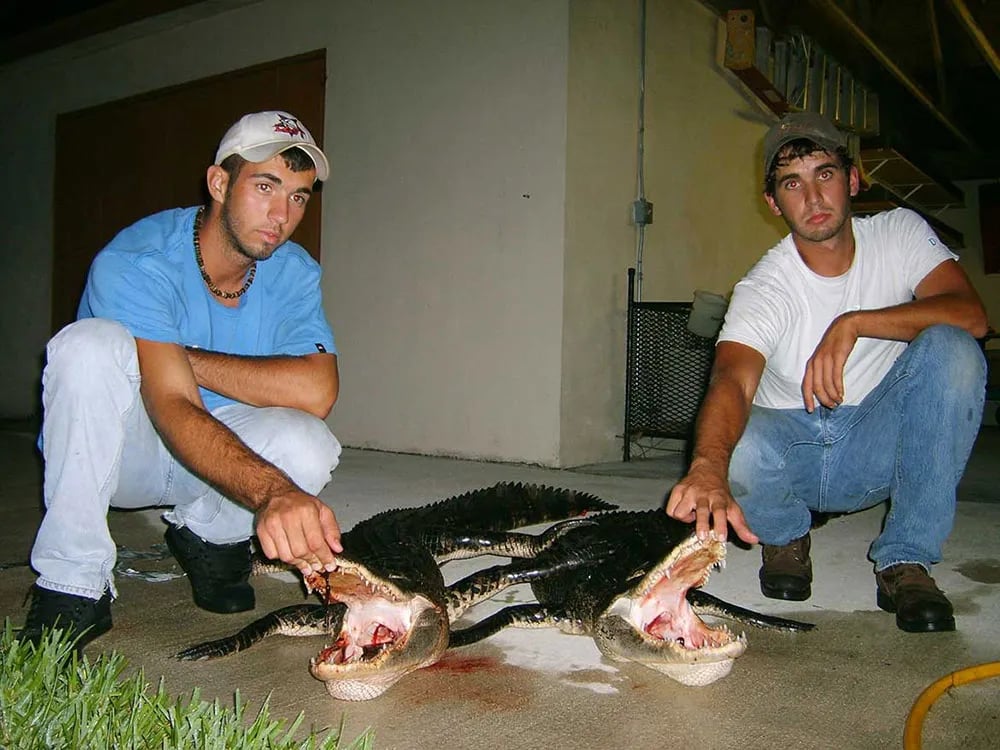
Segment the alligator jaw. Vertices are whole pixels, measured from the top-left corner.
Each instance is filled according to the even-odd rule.
[[[341,602],[349,605],[340,632],[335,641],[310,660],[310,671],[315,678],[324,682],[329,694],[338,700],[359,701],[377,698],[406,674],[437,662],[447,648],[449,626],[446,611],[420,594],[408,594],[370,574],[363,566],[341,560],[342,566],[332,573],[312,574],[305,581],[309,589],[320,593],[326,603]]]
[[[711,628],[697,616],[686,599],[687,590],[705,585],[712,570],[724,566],[726,547],[713,533],[703,541],[693,535],[677,546],[666,559],[643,577],[641,581],[613,603],[598,620],[594,639],[603,653],[616,661],[637,661],[686,685],[706,685],[730,673],[734,659],[746,650],[746,636],[734,636],[727,627]]]

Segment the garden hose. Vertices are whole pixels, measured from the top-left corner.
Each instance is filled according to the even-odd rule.
[[[903,742],[904,750],[921,750],[921,731],[924,720],[932,704],[945,692],[952,687],[994,677],[1000,676],[1000,662],[989,662],[979,665],[965,668],[951,673],[939,679],[926,688],[918,697],[912,706],[905,725]]]

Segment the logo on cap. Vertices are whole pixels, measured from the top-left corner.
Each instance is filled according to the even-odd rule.
[[[274,131],[284,133],[292,137],[300,137],[305,138],[304,132],[297,119],[293,117],[287,116],[277,113],[278,121],[274,126]]]

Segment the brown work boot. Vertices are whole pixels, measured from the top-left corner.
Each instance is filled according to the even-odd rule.
[[[770,598],[797,601],[807,600],[811,594],[812,571],[810,556],[811,539],[808,532],[803,536],[785,545],[781,546],[762,544],[762,564],[759,574],[761,590],[764,595]]]
[[[910,632],[954,631],[955,627],[952,605],[923,566],[913,563],[899,563],[876,573],[877,591],[877,604],[883,610],[896,614],[896,625],[902,630]]]

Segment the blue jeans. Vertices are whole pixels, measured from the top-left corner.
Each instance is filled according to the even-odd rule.
[[[43,380],[44,515],[30,557],[41,587],[98,600],[108,588],[115,594],[113,574],[117,551],[106,521],[109,507],[175,506],[164,517],[177,526],[187,526],[200,537],[212,543],[227,544],[248,539],[253,532],[254,516],[250,510],[228,499],[185,468],[169,452],[150,421],[142,401],[135,340],[123,326],[109,320],[87,319],[67,326],[49,342]],[[296,409],[228,404],[212,412],[251,449],[282,470],[304,491],[315,495],[329,482],[342,448],[323,420]]]
[[[829,409],[819,405],[811,415],[806,410],[753,407],[748,425],[732,456],[729,473],[730,488],[749,525],[764,544],[785,545],[809,532],[812,511],[845,513],[865,509],[890,499],[883,530],[869,548],[876,572],[898,563],[918,563],[926,568],[940,560],[942,547],[953,526],[957,485],[963,473],[980,426],[985,392],[986,363],[977,342],[964,330],[940,324],[927,329],[911,342],[876,388],[857,405]]]

